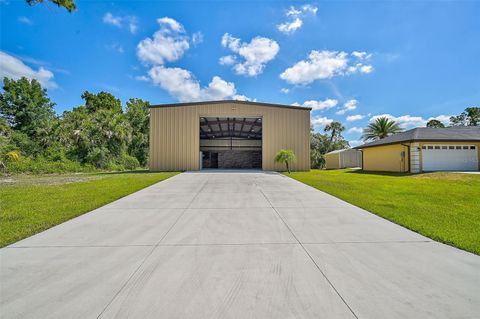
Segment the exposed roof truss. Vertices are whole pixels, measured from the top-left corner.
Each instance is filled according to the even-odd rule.
[[[229,138],[250,139],[262,139],[262,118],[242,118],[230,117],[226,118],[214,117],[200,117],[200,139],[207,139]]]

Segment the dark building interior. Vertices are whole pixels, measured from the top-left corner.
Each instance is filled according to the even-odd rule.
[[[262,120],[260,117],[256,118],[210,117],[200,117],[200,150],[202,154],[202,169],[262,169]]]

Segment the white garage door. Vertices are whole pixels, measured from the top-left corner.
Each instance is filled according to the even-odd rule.
[[[473,145],[424,145],[422,148],[422,167],[424,171],[451,171],[455,170],[462,171],[474,171],[478,170],[478,154],[477,147]]]

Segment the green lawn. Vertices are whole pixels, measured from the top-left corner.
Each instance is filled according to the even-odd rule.
[[[480,255],[480,175],[448,173],[429,173],[412,175],[364,172],[351,170],[313,170],[309,172],[299,172],[286,175],[344,200],[378,215],[433,239]]]
[[[155,183],[178,174],[174,172],[164,173],[151,173],[144,171],[133,172],[61,175],[0,177],[0,247],[10,244],[92,210]]]

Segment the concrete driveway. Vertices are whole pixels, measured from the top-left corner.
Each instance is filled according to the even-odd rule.
[[[203,172],[181,174],[39,234],[0,250],[1,318],[307,318],[478,318],[480,314],[480,257],[430,240],[340,200],[276,173],[250,172]]]

